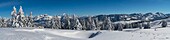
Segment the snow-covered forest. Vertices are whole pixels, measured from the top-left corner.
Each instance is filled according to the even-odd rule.
[[[40,28],[45,28],[58,29],[62,29],[79,30],[117,30],[122,31],[123,29],[132,28],[140,28],[144,27],[144,29],[150,28],[153,25],[149,25],[154,21],[156,20],[165,19],[169,17],[169,15],[168,14],[164,14],[159,12],[155,13],[150,13],[152,12],[146,13],[140,13],[124,14],[114,14],[104,15],[88,16],[81,16],[73,15],[69,15],[65,13],[62,15],[51,16],[46,14],[42,15],[35,16],[31,16],[35,13],[32,12],[31,11],[29,16],[25,16],[21,5],[19,11],[17,11],[17,7],[16,9],[14,5],[13,10],[11,13],[11,18],[7,18],[3,17],[0,18],[0,27],[5,28],[23,28],[27,27]]]
[[[21,5],[18,12],[17,9],[14,5],[12,12],[11,11],[11,16],[10,18],[2,17],[0,19],[0,39],[3,40],[168,40],[170,37],[170,33],[168,32],[170,28],[169,29],[170,23],[170,14],[164,14],[160,12],[152,13],[151,12],[147,13],[141,13],[123,14],[114,14],[102,15],[86,16],[80,16],[73,14],[75,15],[69,15],[65,13],[62,15],[51,16],[46,14],[42,15],[33,16],[33,14],[37,14],[32,12],[26,14],[31,14],[27,16],[25,16],[24,11],[22,8],[22,6]],[[88,30],[89,31],[84,31],[84,30]]]

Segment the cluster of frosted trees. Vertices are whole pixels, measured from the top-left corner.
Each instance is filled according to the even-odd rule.
[[[114,30],[114,27],[110,19],[111,18],[106,17],[104,21],[99,21],[98,18],[94,18],[90,16],[88,17],[83,18],[79,17],[75,16],[77,15],[69,16],[66,14],[61,18],[61,21],[54,22],[57,23],[61,23],[61,29],[66,29],[79,30]],[[58,26],[54,26],[52,27],[56,27]],[[54,19],[55,19],[55,18],[54,17]]]
[[[75,15],[70,16],[66,14],[64,15],[60,18],[59,16],[54,16],[50,19],[52,20],[46,20],[45,22],[45,26],[44,27],[55,29],[63,29],[78,30],[114,30],[114,28],[115,28],[113,23],[111,21],[109,17],[105,17],[105,20],[101,21],[97,20],[99,19],[97,18],[90,17],[92,16],[82,18]],[[41,23],[39,26],[43,26]],[[121,27],[120,27],[121,29],[120,30],[124,29]]]
[[[20,8],[18,12],[17,13],[17,9],[14,7],[13,6],[13,11],[11,13],[12,18],[9,19],[5,18],[0,18],[0,27],[11,27],[16,28],[31,27],[36,27],[47,28],[58,29],[62,29],[77,30],[113,30],[117,29],[115,30],[121,30],[119,31],[123,30],[123,28],[127,27],[131,27],[137,24],[126,24],[118,23],[114,24],[111,20],[111,18],[106,16],[101,18],[97,17],[90,16],[86,17],[81,17],[74,15],[69,15],[65,14],[62,16],[56,16],[48,17],[47,15],[35,17],[32,16],[32,12],[31,11],[29,16],[25,16],[21,5]],[[103,20],[98,20],[101,19]]]
[[[13,11],[11,13],[12,18],[9,19],[5,18],[0,18],[0,27],[18,27],[16,28],[25,27],[33,27],[33,23],[32,25],[33,21],[32,17],[33,18],[32,16],[32,11],[29,16],[24,16],[24,13],[22,7],[21,5],[18,13],[15,7],[13,7]]]
[[[70,16],[70,15],[65,14],[62,16],[52,16],[51,18],[47,17],[44,17],[44,16],[40,19],[37,18],[39,18],[41,17],[35,18],[37,17],[33,17],[32,15],[32,11],[29,16],[25,16],[21,5],[19,11],[16,11],[18,10],[14,7],[13,6],[13,11],[11,13],[12,18],[0,18],[0,27],[9,27],[16,28],[31,27],[39,27],[46,28],[59,29],[63,29],[78,30],[114,30],[115,27],[112,25],[114,25],[111,21],[109,17],[105,17],[105,20],[101,21],[98,20],[98,18],[94,18],[90,16],[88,17],[82,17],[82,18],[75,15]],[[34,19],[39,19],[37,20]]]
[[[5,18],[0,18],[0,27],[11,27],[16,28],[31,27],[35,27],[40,28],[38,27],[45,28],[58,29],[62,29],[77,30],[117,30],[121,31],[125,28],[131,28],[136,27],[137,29],[137,27],[141,28],[142,27],[147,28],[151,28],[149,27],[150,25],[149,21],[145,26],[145,22],[138,22],[126,24],[120,23],[116,23],[112,22],[110,17],[105,16],[101,18],[99,17],[88,16],[86,17],[81,17],[74,15],[69,15],[65,14],[61,16],[52,16],[50,17],[46,15],[38,16],[33,17],[32,14],[32,13],[31,11],[29,16],[25,16],[21,5],[20,8],[18,12],[17,11],[15,7],[13,7],[13,11],[11,13],[12,18],[9,19]]]

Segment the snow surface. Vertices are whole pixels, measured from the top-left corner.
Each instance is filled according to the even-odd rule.
[[[133,29],[125,30],[122,32],[105,32],[99,35],[94,38],[90,39],[91,40],[170,40],[170,31],[169,33],[170,29],[169,31],[170,28],[159,28],[161,29],[157,29],[156,31],[153,29],[147,29],[137,30],[139,29],[133,30],[135,29],[131,30]]]
[[[109,31],[103,30],[101,31],[102,33],[98,35],[93,38],[88,38],[91,34],[96,32],[98,31],[85,31],[69,30],[63,30],[47,29],[41,29],[25,28],[20,29],[22,28],[0,28],[0,36],[1,34],[0,39],[3,40],[170,40],[170,28],[168,27],[166,28],[158,28],[157,27],[156,32],[154,28],[150,29],[125,29],[122,31]]]

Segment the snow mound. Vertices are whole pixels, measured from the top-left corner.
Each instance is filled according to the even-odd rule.
[[[43,29],[15,29],[15,31],[19,31],[28,32],[42,32],[55,35],[58,36],[60,36],[72,38],[77,38],[86,39],[93,33],[91,32],[82,31],[68,30],[57,30]],[[52,37],[48,37],[46,38],[50,38]]]
[[[79,31],[67,30],[58,30],[56,31],[45,31],[48,33],[55,35],[62,36],[66,37],[75,38],[87,39],[92,33],[92,32],[83,31]]]
[[[12,28],[0,28],[1,32],[0,30],[0,36],[1,34],[0,39],[3,40],[86,40],[85,36],[89,35],[88,34],[88,32],[85,34],[82,33],[84,32],[80,32],[74,31],[76,32],[70,31],[63,31],[57,30],[43,29],[22,29],[18,28],[20,29]],[[78,34],[79,33],[81,34]]]

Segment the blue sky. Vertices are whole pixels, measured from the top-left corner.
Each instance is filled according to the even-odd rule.
[[[89,15],[106,14],[116,14],[121,13],[123,14],[128,13],[132,13],[136,12],[139,13],[154,12],[158,12],[169,13],[170,9],[170,0],[1,0],[0,3],[0,16],[5,17],[10,17],[10,14],[12,10],[13,6],[16,6],[18,11],[20,5],[23,6],[23,7],[25,14],[29,14],[32,10],[34,16],[35,15],[46,14],[53,15],[62,15],[63,13],[70,14],[75,14],[80,16]]]

